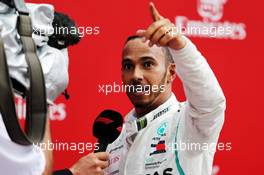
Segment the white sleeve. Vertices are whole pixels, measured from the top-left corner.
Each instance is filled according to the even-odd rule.
[[[187,99],[184,120],[184,124],[185,136],[187,136],[189,141],[201,141],[208,142],[217,140],[223,124],[224,120],[224,113],[226,104],[224,95],[218,82],[213,72],[205,59],[190,40],[186,37],[187,43],[183,49],[177,50],[170,49],[170,53],[171,53],[176,65],[176,71],[183,83],[184,91]]]
[[[1,174],[10,175],[40,175],[44,172],[45,166],[46,163],[44,154],[40,147],[34,146],[36,145],[29,146],[25,146],[17,144],[11,141],[8,134],[3,121],[0,113],[0,164]]]
[[[46,45],[41,47],[42,48],[38,50],[38,54],[42,67],[43,73],[44,73],[46,89],[48,102],[52,105],[53,103],[58,96],[67,88],[69,80],[68,69],[68,54],[67,49],[59,50],[55,48]]]

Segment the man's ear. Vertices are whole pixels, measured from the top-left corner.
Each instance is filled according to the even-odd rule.
[[[176,77],[176,67],[175,63],[169,63],[169,65],[167,69],[168,69],[167,72],[167,83],[172,83]]]

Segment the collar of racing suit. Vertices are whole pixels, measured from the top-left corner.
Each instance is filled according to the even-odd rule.
[[[168,100],[155,109],[138,119],[137,120],[135,109],[132,109],[127,115],[125,119],[126,126],[126,130],[127,138],[129,138],[130,142],[133,142],[135,137],[139,131],[145,128],[151,123],[155,120],[161,117],[162,117],[162,115],[170,111],[170,110],[172,106],[175,108],[175,106],[178,106],[178,111],[180,108],[179,106],[180,104],[173,92]]]

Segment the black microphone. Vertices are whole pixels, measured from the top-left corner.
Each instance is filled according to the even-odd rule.
[[[111,110],[105,110],[99,114],[96,118],[93,125],[93,136],[97,138],[98,140],[99,145],[99,149],[94,151],[95,153],[98,152],[105,152],[108,144],[110,144],[115,141],[118,137],[120,135],[123,123],[123,119],[122,115],[118,112]]]

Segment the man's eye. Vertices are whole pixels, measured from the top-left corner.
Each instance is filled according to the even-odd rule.
[[[153,67],[153,63],[149,61],[148,62],[144,62],[144,67],[146,68],[150,68],[152,65]]]
[[[131,70],[132,68],[132,64],[124,64],[123,67],[124,70]]]

